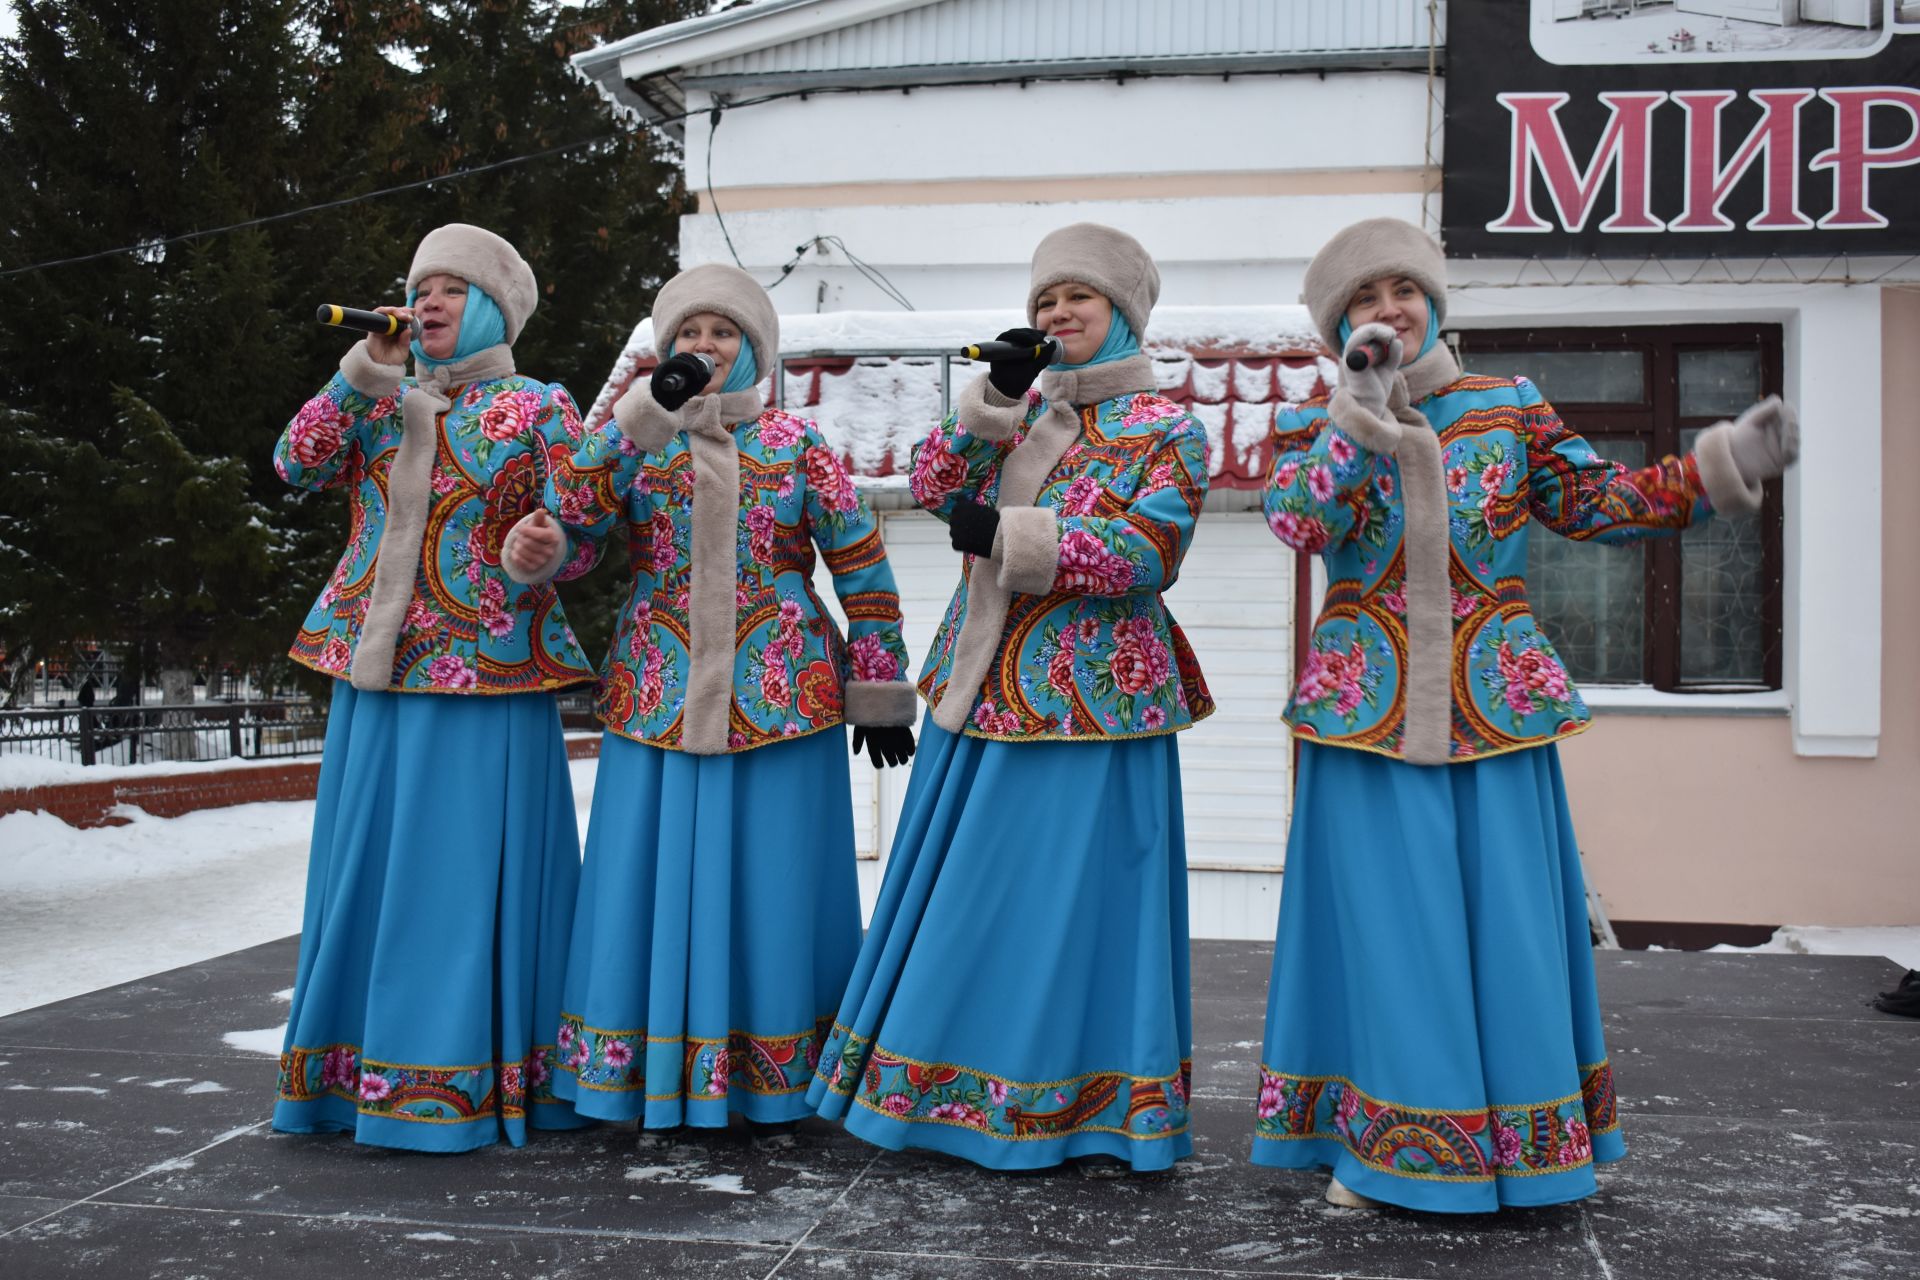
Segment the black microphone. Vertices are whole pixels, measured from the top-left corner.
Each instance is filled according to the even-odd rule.
[[[1389,344],[1376,341],[1359,343],[1347,351],[1344,359],[1347,368],[1355,372],[1364,371],[1371,365],[1383,362],[1389,357]]]
[[[409,322],[389,314],[322,303],[317,309],[315,319],[322,324],[383,336],[392,336],[409,326]],[[420,322],[416,319],[411,322],[412,338],[417,341],[421,336]]]
[[[717,367],[717,361],[702,353],[683,353],[701,364],[704,370],[697,383],[692,382],[692,375],[679,367],[667,367],[660,377],[660,390],[670,394],[675,394],[685,391],[691,394],[696,393],[710,381]]]
[[[962,347],[957,354],[967,359],[993,362],[1024,361],[1044,358],[1050,363],[1056,363],[1065,359],[1064,342],[1057,337],[1050,336],[1037,344],[1029,345],[998,341],[989,341]]]

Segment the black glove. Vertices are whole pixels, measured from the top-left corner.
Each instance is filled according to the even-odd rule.
[[[875,768],[904,765],[914,755],[915,745],[912,729],[907,726],[856,726],[852,729],[852,749],[856,754],[861,751],[864,744]]]
[[[993,362],[989,364],[987,376],[992,386],[1004,396],[1013,400],[1021,400],[1051,361],[1049,355],[1031,359]],[[1017,328],[1005,331],[998,335],[998,340],[1025,346],[1037,345],[1047,340],[1044,331],[1032,328]]]
[[[676,411],[701,390],[711,378],[711,374],[705,365],[691,353],[682,352],[658,365],[651,376],[650,387],[653,398],[660,407],[670,412]]]
[[[949,516],[950,539],[953,549],[983,557],[991,556],[1000,517],[995,507],[962,498],[954,504]]]

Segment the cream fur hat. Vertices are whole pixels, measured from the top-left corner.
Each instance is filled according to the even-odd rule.
[[[1095,223],[1074,223],[1045,236],[1034,252],[1027,310],[1030,325],[1037,317],[1037,299],[1044,290],[1067,281],[1087,284],[1105,295],[1122,313],[1144,346],[1148,320],[1160,290],[1160,277],[1154,262],[1137,240],[1120,230]]]
[[[657,293],[652,318],[654,348],[662,360],[686,318],[705,311],[723,315],[739,324],[750,344],[761,379],[772,375],[779,350],[779,318],[765,289],[748,273],[731,265],[712,263],[691,267],[670,279]]]
[[[509,242],[489,230],[468,224],[454,223],[435,228],[420,241],[407,277],[407,290],[410,296],[424,277],[440,273],[451,274],[483,289],[494,300],[505,322],[507,344],[511,346],[537,305],[537,287],[532,269]]]
[[[1447,307],[1445,261],[1438,244],[1422,230],[1400,219],[1384,217],[1357,222],[1336,234],[1315,256],[1305,272],[1301,297],[1329,351],[1339,352],[1344,347],[1338,331],[1352,297],[1362,284],[1386,276],[1404,276],[1416,282],[1432,300],[1437,324],[1445,321]]]

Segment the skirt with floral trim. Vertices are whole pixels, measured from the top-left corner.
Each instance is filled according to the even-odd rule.
[[[733,1110],[756,1122],[787,1122],[811,1114],[804,1093],[861,940],[846,732],[834,729],[727,755],[695,756],[604,733],[558,1035],[557,1093],[586,1115],[613,1120],[639,1119],[644,1127],[725,1127]]]
[[[549,694],[477,696],[359,691],[341,680],[335,686],[319,782],[301,944],[272,1127],[289,1133],[348,1131],[362,1143],[435,1152],[463,1151],[497,1142],[524,1143],[527,1127],[570,1128],[585,1123],[551,1093],[555,1025],[579,871],[579,845],[571,783],[555,699]]]
[[[1549,745],[1469,763],[1424,768],[1357,750],[1305,743],[1301,758],[1269,997],[1252,1160],[1283,1168],[1326,1167],[1361,1195],[1420,1211],[1472,1212],[1577,1200],[1597,1190],[1593,1165],[1625,1156],[1596,993],[1582,871],[1555,747]]]
[[[927,719],[877,908],[808,1100],[857,1135],[882,1147],[935,1149],[996,1169],[1040,1168],[1080,1155],[1109,1154],[1141,1170],[1163,1169],[1192,1151],[1188,1126],[1191,1034],[1185,855],[1177,745],[1172,735],[1099,742],[1000,742],[950,734]]]

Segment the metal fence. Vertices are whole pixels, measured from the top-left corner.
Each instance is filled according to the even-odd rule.
[[[328,710],[326,702],[302,700],[261,700],[183,705],[118,706],[0,711],[0,754],[23,754],[86,765],[290,757],[321,753],[324,743]],[[557,699],[563,725],[571,732],[596,728],[590,691],[569,691]]]
[[[276,700],[182,705],[108,706],[0,712],[0,754],[26,754],[85,765],[289,757],[319,753],[324,743],[327,709],[323,703]]]

